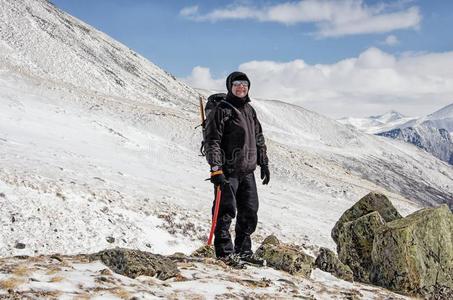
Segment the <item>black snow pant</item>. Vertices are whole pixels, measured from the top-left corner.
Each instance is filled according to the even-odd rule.
[[[251,245],[251,235],[255,230],[258,222],[257,213],[259,204],[255,179],[253,172],[245,175],[233,175],[226,178],[229,182],[222,187],[222,192],[220,205],[215,234],[214,244],[217,257],[224,257],[232,253],[245,254],[252,254]],[[235,229],[235,240],[233,245],[229,230],[232,220],[236,215],[237,210],[237,217]],[[215,201],[214,199],[213,211],[214,213]]]

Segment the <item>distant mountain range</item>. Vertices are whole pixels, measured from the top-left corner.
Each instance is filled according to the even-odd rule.
[[[358,118],[348,117],[337,120],[341,123],[346,125],[350,125],[362,131],[367,133],[374,134],[386,131],[393,129],[410,122],[418,119],[414,117],[409,117],[405,116],[398,112],[394,111],[390,111],[382,115],[373,116],[362,118]]]
[[[367,133],[398,139],[415,145],[420,148],[425,150],[440,159],[453,165],[453,103],[435,112],[426,116],[418,118],[405,116],[395,111],[391,111],[383,115],[376,116],[372,116],[365,118],[343,118],[338,120],[341,124],[349,125]]]

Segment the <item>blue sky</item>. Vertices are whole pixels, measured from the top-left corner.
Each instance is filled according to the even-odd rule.
[[[299,71],[301,67],[300,60],[307,66],[314,67],[319,64],[334,68],[340,61],[359,57],[371,49],[372,55],[393,57],[398,64],[402,58],[413,55],[418,57],[433,53],[447,53],[453,50],[453,36],[449,32],[453,25],[453,1],[445,0],[422,1],[418,0],[382,1],[343,0],[339,1],[319,0],[283,1],[183,1],[124,0],[51,0],[58,7],[113,37],[179,78],[186,78],[187,83],[204,88],[221,88],[223,78],[230,72],[237,69],[253,72],[268,72],[268,65],[264,66],[265,62],[274,62],[273,71],[283,66],[283,72],[291,71],[294,63]],[[319,97],[325,100],[316,105],[307,100],[319,87],[314,86],[312,93],[303,95],[294,88],[294,93],[287,92],[291,87],[275,94],[262,88],[256,90],[258,97],[284,98],[327,114],[334,115],[323,108],[329,99],[336,99],[334,95]],[[401,110],[408,114],[417,114],[432,107],[420,102],[417,109],[402,108],[409,104],[408,99],[402,99]],[[399,108],[376,104],[364,110],[349,113],[355,115],[369,112],[379,113],[385,110]],[[453,94],[450,99],[448,90],[438,102],[437,108],[453,102]],[[379,95],[374,94],[364,100],[367,105],[373,103]],[[263,62],[259,67],[249,65],[253,61]],[[343,98],[352,96],[341,93]],[[399,93],[395,99],[405,96]],[[293,83],[304,85],[302,81]],[[393,94],[385,94],[386,99]]]

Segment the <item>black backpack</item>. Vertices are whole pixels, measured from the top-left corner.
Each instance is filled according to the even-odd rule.
[[[206,155],[205,148],[205,143],[206,133],[205,126],[206,120],[210,115],[211,114],[215,113],[215,112],[217,108],[220,103],[224,103],[229,106],[231,106],[234,110],[234,107],[226,101],[226,96],[228,96],[224,93],[217,93],[209,96],[207,100],[206,104],[203,110],[203,105],[201,97],[200,100],[200,109],[205,113],[203,114],[202,112],[202,122],[201,127],[202,125],[203,138],[200,149],[201,156],[205,156]],[[225,118],[225,119],[229,119],[231,116],[231,114],[227,114]]]

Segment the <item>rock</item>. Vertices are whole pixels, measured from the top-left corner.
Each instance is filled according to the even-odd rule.
[[[453,215],[446,204],[436,208],[428,208],[420,210],[402,219],[387,223],[375,236],[372,254],[372,261],[374,268],[372,275],[372,281],[378,285],[406,293],[427,296],[431,298],[437,295],[450,295],[446,299],[453,299]]]
[[[320,248],[319,254],[315,261],[315,265],[322,271],[328,272],[337,277],[347,281],[353,281],[353,273],[351,269],[346,265],[341,262],[333,251],[329,249],[325,248]]]
[[[106,241],[109,243],[114,243],[115,242],[115,238],[110,236],[108,236],[107,238],[106,236]]]
[[[119,274],[127,276],[131,278],[135,278],[142,275],[149,276],[156,276],[158,279],[165,280],[180,274],[175,263],[169,259],[163,256],[142,251],[122,248],[115,248],[98,252],[89,256],[90,260],[100,260],[113,271]]]
[[[314,263],[314,259],[300,250],[293,246],[287,245],[280,243],[274,235],[265,239],[261,246],[256,250],[255,255],[259,258],[266,260],[268,266],[276,269],[285,271],[293,275],[300,275],[307,278],[310,276]]]
[[[267,237],[266,237],[262,243],[263,244],[265,244],[276,245],[276,246],[280,244],[280,241],[278,239],[275,235],[271,235]]]
[[[176,252],[173,254],[169,256],[172,257],[177,258],[184,259],[182,258],[187,258],[187,255],[183,254],[185,253],[180,252]]]
[[[15,244],[15,248],[18,249],[25,249],[26,247],[26,245],[24,243],[18,242]]]
[[[359,218],[353,221],[344,223],[339,232],[337,247],[340,261],[349,266],[353,273],[354,279],[362,282],[369,283],[371,279],[369,279],[372,269],[372,264],[371,253],[373,249],[373,241],[376,233],[385,223],[379,213],[375,211]]]
[[[195,257],[210,258],[216,258],[215,251],[213,247],[206,245],[204,245],[199,248],[192,253],[191,256]]]
[[[362,198],[355,204],[351,208],[344,212],[340,219],[337,222],[332,230],[331,235],[334,241],[337,243],[338,237],[338,233],[344,223],[355,220],[360,217],[375,211],[379,212],[382,218],[387,222],[402,218],[402,217],[394,207],[385,195],[375,192],[371,192]]]
[[[110,276],[113,275],[112,271],[106,268],[107,269],[102,269],[99,273],[102,275],[106,275]]]

